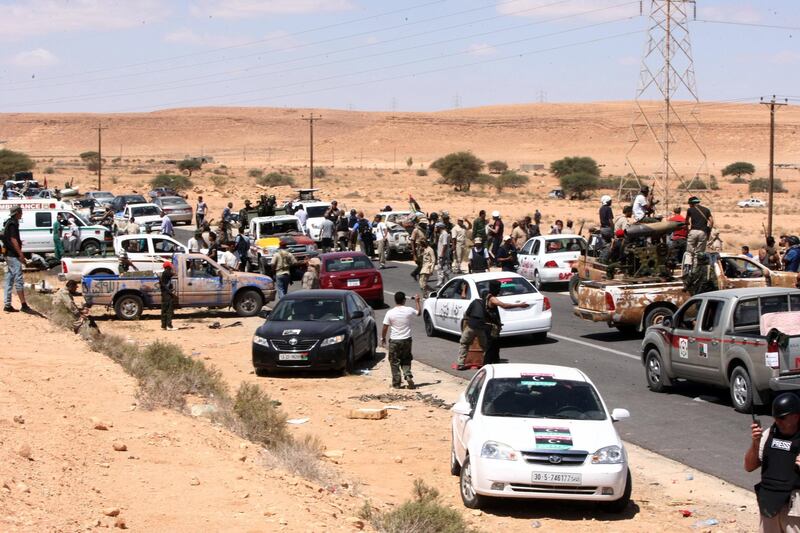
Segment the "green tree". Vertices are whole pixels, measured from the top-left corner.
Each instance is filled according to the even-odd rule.
[[[586,192],[592,191],[597,189],[599,185],[599,180],[598,176],[587,172],[576,172],[559,177],[562,190],[564,190],[565,194],[577,196],[578,199],[583,199]]]
[[[178,162],[177,166],[180,172],[188,172],[189,177],[191,177],[193,172],[201,169],[203,163],[201,159],[195,158],[188,158]]]
[[[6,149],[0,149],[0,177],[10,180],[15,172],[30,171],[35,167],[35,163],[27,154]]]
[[[573,157],[568,157],[552,162],[550,166],[550,172],[558,178],[573,174],[586,174],[595,176],[599,176],[599,169],[595,160],[590,157],[584,157],[577,156]]]
[[[505,171],[494,180],[494,186],[498,193],[500,193],[506,188],[517,188],[527,184],[530,181],[528,176],[521,175],[513,171]]]
[[[175,189],[177,191],[182,191],[191,188],[193,184],[189,177],[179,174],[159,174],[150,181],[152,187],[155,188],[166,187]]]
[[[493,174],[500,174],[508,170],[508,165],[505,161],[496,160],[490,161],[487,165],[489,172]]]
[[[734,162],[725,167],[721,172],[722,176],[726,176],[733,175],[740,179],[742,175],[746,175],[751,176],[755,173],[755,168],[753,164],[746,162]]]
[[[448,184],[453,186],[455,191],[469,191],[471,184],[479,174],[484,166],[484,162],[470,152],[464,151],[449,154],[433,162],[430,167],[438,172],[441,176],[440,183]]]
[[[96,151],[87,151],[79,154],[80,159],[86,164],[87,171],[95,172],[99,169],[99,153]]]

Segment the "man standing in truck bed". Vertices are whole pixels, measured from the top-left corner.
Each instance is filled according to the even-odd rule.
[[[683,262],[695,265],[696,254],[705,252],[710,231],[714,224],[713,217],[709,209],[701,205],[701,200],[695,196],[691,196],[688,201],[690,206],[687,211],[686,215],[688,232],[686,252],[690,261]]]

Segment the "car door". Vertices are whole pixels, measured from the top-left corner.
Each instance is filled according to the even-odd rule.
[[[359,354],[364,352],[366,343],[364,339],[366,327],[365,324],[367,316],[363,316],[360,318],[354,318],[354,313],[361,311],[353,294],[347,294],[345,299],[348,319],[351,325],[351,337],[355,354]]]
[[[519,261],[518,273],[528,279],[532,279],[533,273],[532,265],[533,259],[531,254],[533,245],[536,240],[532,238],[526,242],[518,253],[518,263]]]
[[[725,326],[722,322],[723,313],[727,300],[711,298],[705,300],[702,310],[695,347],[689,349],[696,350],[698,374],[703,374],[698,377],[707,382],[720,384],[724,383],[721,370],[723,346],[723,337]]]
[[[119,247],[127,254],[129,259],[139,271],[154,271],[162,269],[156,267],[155,263],[151,256],[148,237],[144,235],[140,237],[127,237],[120,240]]]
[[[534,272],[541,269],[543,263],[545,251],[545,246],[543,246],[544,239],[536,237],[534,240],[531,251],[531,262],[530,271],[531,279],[533,279]]]
[[[189,307],[228,307],[231,303],[232,278],[227,271],[212,260],[195,257],[184,257],[182,265],[174,265],[182,277],[182,283],[178,283],[179,305]]]
[[[762,287],[767,286],[767,281],[764,268],[753,261],[740,257],[723,257],[719,259],[720,277],[719,289],[750,287]]]
[[[703,374],[699,369],[697,341],[698,320],[703,302],[702,298],[694,298],[689,301],[676,312],[673,318],[672,342],[670,359],[675,377],[695,378]]]
[[[361,296],[353,292],[353,296],[359,309],[365,314],[363,319],[364,325],[362,336],[364,354],[371,349],[370,343],[372,342],[372,336],[375,332],[377,342],[377,336],[372,308],[369,305]]]
[[[456,314],[456,307],[463,305],[459,301],[459,291],[462,289],[463,279],[455,279],[446,284],[437,294],[434,310],[434,323],[436,327],[451,332],[460,332],[460,327],[456,326],[457,319]]]
[[[54,213],[51,211],[38,211],[34,213],[34,228],[28,232],[23,231],[21,225],[20,237],[22,241],[22,246],[25,251],[49,251],[54,249],[53,238],[53,219]]]
[[[169,237],[155,236],[150,238],[151,252],[155,261],[162,263],[169,260],[177,253],[186,253],[187,251],[185,247]]]
[[[453,429],[454,433],[453,440],[453,446],[457,456],[462,464],[466,454],[469,441],[470,428],[469,427],[472,417],[467,415],[454,414]],[[471,408],[473,415],[477,409],[478,400],[484,384],[486,380],[487,370],[479,370],[475,375],[468,385],[464,394],[466,400],[469,404]]]

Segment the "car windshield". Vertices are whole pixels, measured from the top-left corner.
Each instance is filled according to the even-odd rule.
[[[91,197],[98,199],[114,198],[113,194],[109,192],[96,191],[91,194]]]
[[[128,204],[145,203],[147,202],[143,196],[139,195],[127,195],[129,196],[124,196],[123,198]]]
[[[364,255],[360,256],[338,257],[325,259],[325,270],[328,272],[337,272],[368,269],[373,269],[374,266],[369,258]]]
[[[315,206],[311,207],[306,207],[306,211],[309,218],[318,218],[323,217],[327,211],[330,206]]]
[[[535,287],[522,277],[512,277],[508,278],[499,278],[498,280],[501,284],[501,288],[498,296],[533,294],[537,293]],[[490,280],[486,280],[477,282],[478,294],[481,294],[484,290],[488,291]]]
[[[263,237],[270,235],[292,233],[292,232],[299,233],[296,220],[292,219],[292,220],[273,222],[263,222],[259,224],[259,236]]]
[[[160,216],[159,209],[155,206],[143,206],[139,207],[131,207],[131,215],[135,217],[150,216]]]
[[[573,252],[571,251],[579,252],[583,250],[585,246],[583,239],[575,238],[560,238],[558,239],[547,239],[546,242],[545,252],[548,254],[554,253]]]
[[[166,205],[188,205],[186,201],[184,199],[180,198],[173,198],[167,197],[160,200],[161,204]]]
[[[557,379],[552,374],[542,373],[529,373],[516,377],[491,379],[486,386],[481,411],[485,416],[589,420],[604,420],[607,416],[598,395],[593,386],[587,382]]]
[[[269,317],[269,321],[340,321],[344,320],[344,312],[343,303],[340,299],[324,298],[318,299],[287,299],[281,300]]]

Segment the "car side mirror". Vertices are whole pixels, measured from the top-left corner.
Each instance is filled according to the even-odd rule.
[[[616,408],[612,410],[611,416],[612,422],[616,422],[630,418],[630,412],[626,409],[620,408]]]
[[[663,318],[661,323],[663,327],[670,329],[673,327],[672,317],[671,316],[667,316]]]
[[[429,294],[430,299],[431,298],[433,298],[437,297],[438,294],[437,291],[434,291]]]
[[[365,316],[363,311],[358,310],[358,311],[353,312],[351,316],[352,319],[361,319]]]
[[[451,410],[455,413],[460,415],[472,417],[472,409],[470,405],[467,401],[459,401],[452,406]]]

